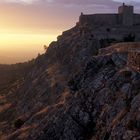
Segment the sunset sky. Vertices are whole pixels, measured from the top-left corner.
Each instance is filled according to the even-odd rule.
[[[110,12],[117,13],[117,7],[121,4],[122,0],[0,0],[0,63],[12,63],[25,61],[37,56],[38,53],[42,53],[44,44],[48,45],[51,41],[56,40],[56,37],[64,31],[70,28],[75,25],[81,12],[88,14],[88,13],[92,14],[97,13],[112,13]],[[140,0],[124,0],[127,4],[131,4],[135,6],[135,11],[140,13]]]

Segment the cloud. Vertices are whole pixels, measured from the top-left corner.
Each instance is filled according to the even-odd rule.
[[[15,3],[23,3],[32,4],[37,2],[38,3],[44,3],[48,4],[46,3],[60,4],[64,4],[69,5],[67,4],[80,5],[84,5],[97,4],[101,4],[116,3],[111,1],[113,0],[0,0],[4,2]],[[117,2],[117,0],[115,1]],[[121,2],[119,0],[118,1]]]
[[[0,0],[4,2],[15,3],[19,3],[24,4],[22,3],[31,4],[37,3],[40,4],[38,3],[43,4],[41,3],[46,4],[51,4],[49,3],[56,5],[56,4],[69,5],[80,5],[78,6],[83,5],[109,5],[107,6],[111,5],[110,6],[120,3],[122,3],[122,0]],[[123,2],[134,4],[132,3],[140,3],[140,0],[123,0]]]
[[[140,3],[140,0],[126,0],[123,2],[130,3]],[[122,2],[122,0],[114,0],[112,1],[118,2]]]
[[[54,0],[54,2],[59,3],[72,4],[78,4],[82,5],[82,4],[86,5],[93,4],[103,4],[107,3],[112,2],[111,0],[105,1],[107,0]]]
[[[13,3],[26,4],[33,4],[33,3],[38,1],[39,2],[41,0],[1,0],[2,3]]]

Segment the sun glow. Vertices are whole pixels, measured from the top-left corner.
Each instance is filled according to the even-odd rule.
[[[55,41],[57,36],[61,34],[61,32],[67,29],[65,25],[65,24],[70,23],[71,20],[65,20],[63,21],[65,15],[62,11],[52,7],[51,2],[51,0],[44,1],[40,0],[0,0],[0,63],[15,63],[20,62],[27,61],[35,57],[40,53],[44,53],[44,49],[43,46],[46,45],[48,46],[50,42]],[[46,2],[50,2],[48,6]]]
[[[4,33],[0,33],[0,63],[10,63],[21,62],[26,61],[33,58],[37,56],[38,53],[42,53],[44,52],[43,47],[44,44],[47,45],[52,41],[50,40],[56,40],[56,35],[37,34],[29,33],[10,33],[6,32]]]
[[[17,49],[16,45],[17,46],[18,45],[23,45],[21,44],[28,45],[26,44],[31,45],[29,44],[37,45],[46,44],[46,43],[48,44],[50,40],[54,39],[55,37],[55,35],[49,35],[49,36],[42,34],[29,34],[15,33],[17,34],[13,33],[15,34],[7,33],[0,33],[0,48],[5,49],[7,49],[7,47],[10,49]],[[16,46],[13,48],[11,48],[10,45],[14,45]],[[4,45],[6,48],[1,47]],[[24,49],[26,49],[25,47]],[[28,49],[30,49],[29,47]]]

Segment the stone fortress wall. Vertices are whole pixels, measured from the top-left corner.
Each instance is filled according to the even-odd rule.
[[[82,24],[87,23],[91,25],[114,25],[115,23],[115,26],[118,22],[118,14],[99,14],[89,15],[85,15],[81,14],[79,22]]]
[[[79,23],[82,24],[87,24],[85,23],[92,25],[120,25],[127,26],[140,25],[140,14],[135,14],[134,11],[134,7],[132,6],[128,6],[123,3],[123,5],[118,8],[118,14],[98,14],[88,15],[84,15],[82,12],[80,17],[79,19]]]
[[[118,8],[118,14],[98,14],[86,15],[82,13],[81,14],[80,18],[79,16],[79,21],[78,23],[79,27],[83,29],[84,28],[86,27],[87,29],[89,26],[88,33],[90,30],[90,33],[94,35],[95,38],[99,39],[103,39],[112,38],[117,40],[121,40],[126,36],[130,34],[134,34],[135,36],[135,41],[140,41],[140,14],[135,14],[134,11],[134,7],[132,6],[128,6],[123,3],[123,5]],[[106,30],[109,28],[109,31]]]
[[[134,14],[133,17],[134,17],[134,21],[133,25],[135,26],[136,25],[140,25],[140,14]]]

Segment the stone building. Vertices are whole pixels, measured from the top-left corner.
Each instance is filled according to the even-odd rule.
[[[82,24],[86,24],[84,23],[95,25],[122,25],[127,26],[140,25],[140,14],[135,14],[134,11],[134,7],[132,6],[125,5],[123,2],[123,5],[119,7],[118,8],[118,13],[114,14],[96,14],[86,15],[82,13],[81,14],[80,18],[79,19],[79,23]]]
[[[118,13],[104,14],[92,14],[88,15],[81,13],[80,18],[79,16],[79,21],[77,24],[80,29],[87,28],[85,27],[90,27],[90,31],[94,36],[96,38],[100,40],[101,39],[113,39],[122,41],[125,38],[127,38],[127,36],[135,36],[135,41],[140,41],[140,14],[138,14],[134,13],[134,8],[133,6],[125,5],[123,2],[123,5],[119,6],[118,9]]]

